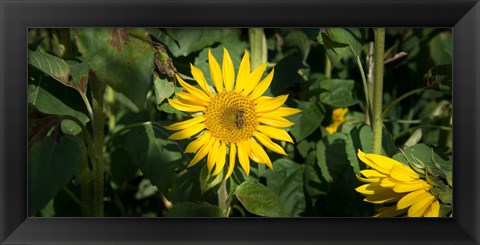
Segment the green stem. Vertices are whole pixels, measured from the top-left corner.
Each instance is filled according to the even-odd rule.
[[[370,119],[372,115],[372,111],[371,104],[369,97],[368,90],[368,85],[366,76],[361,62],[359,56],[355,55],[357,65],[360,71],[363,85],[365,100],[365,111],[366,109],[365,118],[365,122],[368,126],[370,123]]]
[[[324,71],[326,80],[327,79],[331,79],[332,75],[332,65],[330,60],[326,54],[325,55],[325,69]]]
[[[385,28],[375,28],[374,31],[374,73],[373,96],[373,116],[372,141],[373,139],[372,152],[374,154],[381,154],[382,138],[382,126],[383,122],[382,113],[383,91],[384,59],[385,32]]]
[[[424,88],[419,88],[408,92],[400,96],[393,101],[387,106],[386,106],[381,115],[382,118],[385,118],[388,114],[391,109],[401,101],[406,98],[410,96],[418,93],[423,91],[427,89],[426,87],[422,87]]]
[[[86,96],[86,93],[80,93],[82,100],[83,100],[88,112],[90,120],[93,120],[93,113],[92,108],[88,99]]]
[[[251,53],[251,67],[254,69],[258,67],[267,61],[267,50],[266,39],[263,28],[250,28],[249,31],[249,38]]]
[[[104,215],[103,194],[104,196],[104,174],[105,168],[103,160],[104,142],[104,100],[105,84],[100,81],[95,79],[92,83],[93,105],[93,146],[94,156],[92,157],[94,176],[94,216],[99,217],[103,217]]]
[[[90,183],[91,176],[91,172],[88,163],[88,153],[87,148],[84,143],[83,145],[82,143],[82,161],[80,177],[81,191],[84,210],[83,208],[83,213],[85,217],[88,217],[93,215],[92,191],[92,187]]]
[[[226,181],[224,178],[221,183],[218,190],[218,203],[220,210],[222,210],[224,217],[228,217],[229,213],[228,213],[229,211],[227,203],[228,195],[226,188]]]
[[[453,130],[452,129],[452,128],[447,126],[429,125],[424,125],[422,126],[417,126],[409,128],[401,132],[394,136],[394,140],[396,140],[404,136],[410,132],[414,131],[418,129],[424,129],[422,128],[433,129],[437,129],[448,132]]]

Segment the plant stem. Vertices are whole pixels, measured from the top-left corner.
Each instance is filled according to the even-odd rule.
[[[92,108],[87,97],[86,98],[86,93],[80,93],[80,94],[82,98],[82,100],[83,100],[88,112],[90,120],[93,120],[93,113]]]
[[[90,180],[91,173],[89,168],[88,161],[89,152],[87,148],[91,148],[88,146],[86,146],[86,142],[85,144],[82,144],[82,162],[80,176],[81,191],[84,209],[83,207],[83,213],[85,217],[88,217],[93,215],[92,191],[92,188]]]
[[[249,38],[251,54],[251,65],[252,69],[254,69],[258,67],[267,61],[267,49],[266,40],[263,28],[250,28],[249,31]]]
[[[227,180],[223,179],[219,187],[218,192],[218,203],[219,207],[222,211],[224,215],[224,217],[228,217],[228,213],[229,211],[227,203],[228,195],[226,188],[226,181]]]
[[[427,89],[426,87],[422,87],[424,88],[419,88],[408,92],[400,96],[393,101],[387,106],[386,106],[381,115],[382,118],[385,118],[388,114],[391,109],[401,101],[406,98],[410,96],[418,93],[423,91]]]
[[[375,28],[374,31],[374,73],[373,96],[373,118],[372,136],[373,140],[372,151],[373,154],[381,154],[382,138],[382,129],[383,123],[382,112],[383,92],[384,58],[385,32],[385,28]]]
[[[93,105],[93,152],[94,150],[92,159],[94,175],[94,216],[99,217],[103,217],[104,215],[103,194],[104,196],[104,170],[105,168],[103,160],[104,142],[104,113],[103,109],[104,103],[104,94],[106,85],[99,80],[95,79],[92,83]]]
[[[370,100],[368,92],[368,85],[366,76],[361,62],[359,56],[355,55],[357,65],[360,71],[363,85],[365,100],[365,111],[366,109],[365,118],[365,122],[368,126],[370,124],[370,120],[372,113],[371,103]]]
[[[332,65],[330,60],[326,54],[325,55],[325,69],[324,71],[326,80],[327,79],[331,79],[332,75]]]

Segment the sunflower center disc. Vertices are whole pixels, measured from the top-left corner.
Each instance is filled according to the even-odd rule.
[[[225,143],[236,143],[236,142],[249,139],[255,131],[259,123],[255,111],[255,103],[247,97],[235,92],[222,92],[212,98],[209,104],[207,105],[205,113],[205,124],[210,133],[216,138],[221,140]]]

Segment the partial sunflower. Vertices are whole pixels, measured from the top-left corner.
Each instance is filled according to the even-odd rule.
[[[177,75],[177,79],[185,91],[176,93],[178,98],[169,100],[170,105],[178,110],[191,113],[193,118],[167,126],[168,130],[179,131],[172,134],[169,139],[180,140],[199,135],[185,149],[185,153],[196,153],[187,167],[195,166],[202,158],[207,157],[207,167],[210,172],[215,167],[213,175],[219,174],[225,166],[227,153],[229,157],[229,164],[225,179],[229,178],[233,171],[237,157],[241,167],[248,176],[250,169],[250,159],[260,164],[266,164],[269,168],[273,167],[269,157],[261,145],[275,152],[284,155],[288,155],[281,146],[273,142],[272,139],[294,142],[288,133],[282,129],[293,125],[295,123],[283,118],[300,112],[300,109],[282,107],[288,96],[284,95],[276,97],[262,96],[270,85],[274,73],[274,69],[261,81],[262,76],[267,66],[266,62],[251,72],[249,54],[245,50],[236,79],[233,64],[228,51],[224,48],[222,68],[209,49],[208,58],[211,77],[215,86],[215,89],[209,87],[202,71],[191,64],[191,73],[200,88],[190,85]]]
[[[332,111],[331,123],[327,128],[326,126],[326,131],[330,134],[336,133],[341,124],[343,124],[345,121],[345,115],[347,114],[348,110],[348,108],[337,108]]]
[[[393,217],[407,214],[408,217],[439,217],[440,205],[438,197],[430,191],[431,185],[408,166],[398,161],[388,157],[376,154],[367,154],[358,149],[358,158],[373,169],[360,170],[360,172],[365,178],[357,176],[360,181],[367,183],[355,189],[366,197],[364,201],[376,204],[397,203],[394,205],[380,208],[374,217]]]

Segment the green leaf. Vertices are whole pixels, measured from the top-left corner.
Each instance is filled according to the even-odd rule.
[[[347,138],[345,147],[348,159],[354,171],[358,174],[363,167],[360,167],[360,162],[357,155],[359,148],[364,152],[369,153],[372,151],[372,137],[371,126],[363,124],[352,128]],[[382,131],[382,155],[391,156],[397,152],[398,150],[394,143],[392,138],[389,132],[384,128]]]
[[[318,129],[321,123],[324,118],[324,113],[320,107],[316,102],[305,102],[299,104],[299,108],[302,109],[302,112],[299,119],[296,120],[293,126],[290,131],[295,138],[297,142],[301,141],[311,134],[317,129]]]
[[[79,169],[82,161],[82,151],[79,140],[75,137],[71,136],[64,136],[56,143],[52,137],[48,137],[39,143],[33,145],[29,152],[28,177],[28,205],[29,215],[33,215],[47,204],[49,200],[53,198],[62,187],[64,187]]]
[[[289,31],[287,35],[286,35],[284,39],[285,43],[285,46],[295,48],[304,62],[305,62],[307,58],[310,51],[310,41],[308,37],[302,30],[298,29],[289,29]]]
[[[154,78],[154,89],[156,98],[156,102],[157,106],[159,105],[166,99],[173,95],[175,91],[175,84],[167,79],[165,78],[161,78],[157,75],[155,73]]]
[[[345,165],[348,165],[348,160],[345,151],[346,140],[347,136],[343,134],[332,134],[325,137],[317,143],[316,148],[317,162],[320,168],[322,173],[322,177],[328,182],[334,181],[336,176],[342,173]]]
[[[217,28],[213,29],[209,28],[173,28],[171,29],[166,29],[166,32],[156,30],[152,33],[157,40],[164,44],[175,57],[182,56],[187,56],[193,52],[199,51],[205,47],[213,45],[217,42],[221,42],[226,39],[230,38],[231,35],[240,35],[240,29],[228,28]]]
[[[358,100],[355,95],[355,91],[354,86],[355,82],[352,80],[331,79],[329,80],[325,80],[320,82],[320,88],[326,90],[320,94],[320,101],[328,105],[336,108],[341,107],[348,107],[357,104]]]
[[[142,29],[128,29],[116,28],[110,29],[92,28],[76,29],[76,34],[79,52],[81,52],[86,62],[99,80],[104,81],[115,90],[123,94],[127,97],[139,108],[143,108],[146,99],[146,95],[152,83],[152,76],[154,61],[154,49],[147,40],[148,33]]]
[[[207,165],[204,165],[201,170],[200,175],[200,188],[202,193],[204,193],[222,182],[224,176],[222,170],[218,175],[214,176],[211,175],[211,172],[208,171]]]
[[[236,198],[240,201],[247,210],[252,213],[260,216],[273,217],[280,217],[286,215],[281,201],[275,193],[271,190],[265,186],[257,182],[253,181],[246,181],[237,187],[235,194]]]
[[[184,162],[185,160],[174,142],[167,140],[165,140],[158,136],[159,132],[155,130],[151,124],[146,124],[142,127],[136,127],[119,136],[115,137],[113,141],[113,147],[124,150],[128,153],[134,164],[138,166],[144,175],[162,192],[167,192],[172,185],[174,184],[176,175],[174,169],[181,166],[179,162]]]
[[[453,37],[451,32],[444,32],[440,33],[430,40],[429,45],[431,57],[435,64],[438,65],[447,64],[451,64],[452,62]]]
[[[28,86],[29,102],[39,111],[46,114],[64,116],[62,115],[67,115],[75,117],[85,125],[89,120],[88,116],[79,107],[84,107],[83,102],[79,94],[70,89],[57,84],[44,81],[41,86],[31,84]],[[71,120],[63,120],[61,126],[63,131],[68,134],[75,135],[81,132],[81,127]]]
[[[32,65],[40,70],[46,74],[52,77],[58,81],[68,86],[69,82],[70,70],[69,66],[64,60],[49,54],[40,52],[32,51],[28,50],[28,62]]]
[[[124,148],[119,148],[110,151],[111,159],[110,161],[112,178],[117,184],[121,184],[129,181],[133,179],[136,175],[138,168],[134,163],[129,154]]]
[[[274,168],[273,171],[268,171],[266,175],[267,183],[267,187],[271,189],[279,198],[284,207],[287,216],[299,216],[304,211],[306,206],[305,195],[303,189],[303,182],[304,166],[285,158],[281,158],[273,163]]]
[[[361,55],[362,45],[362,38],[360,30],[356,28],[328,28],[322,32],[321,37],[328,57],[332,64],[336,66],[340,65],[340,60],[346,56],[346,54],[350,53],[356,57],[358,57]]]
[[[176,204],[167,212],[166,217],[223,217],[221,209],[217,206],[206,203],[200,203],[185,202]]]

